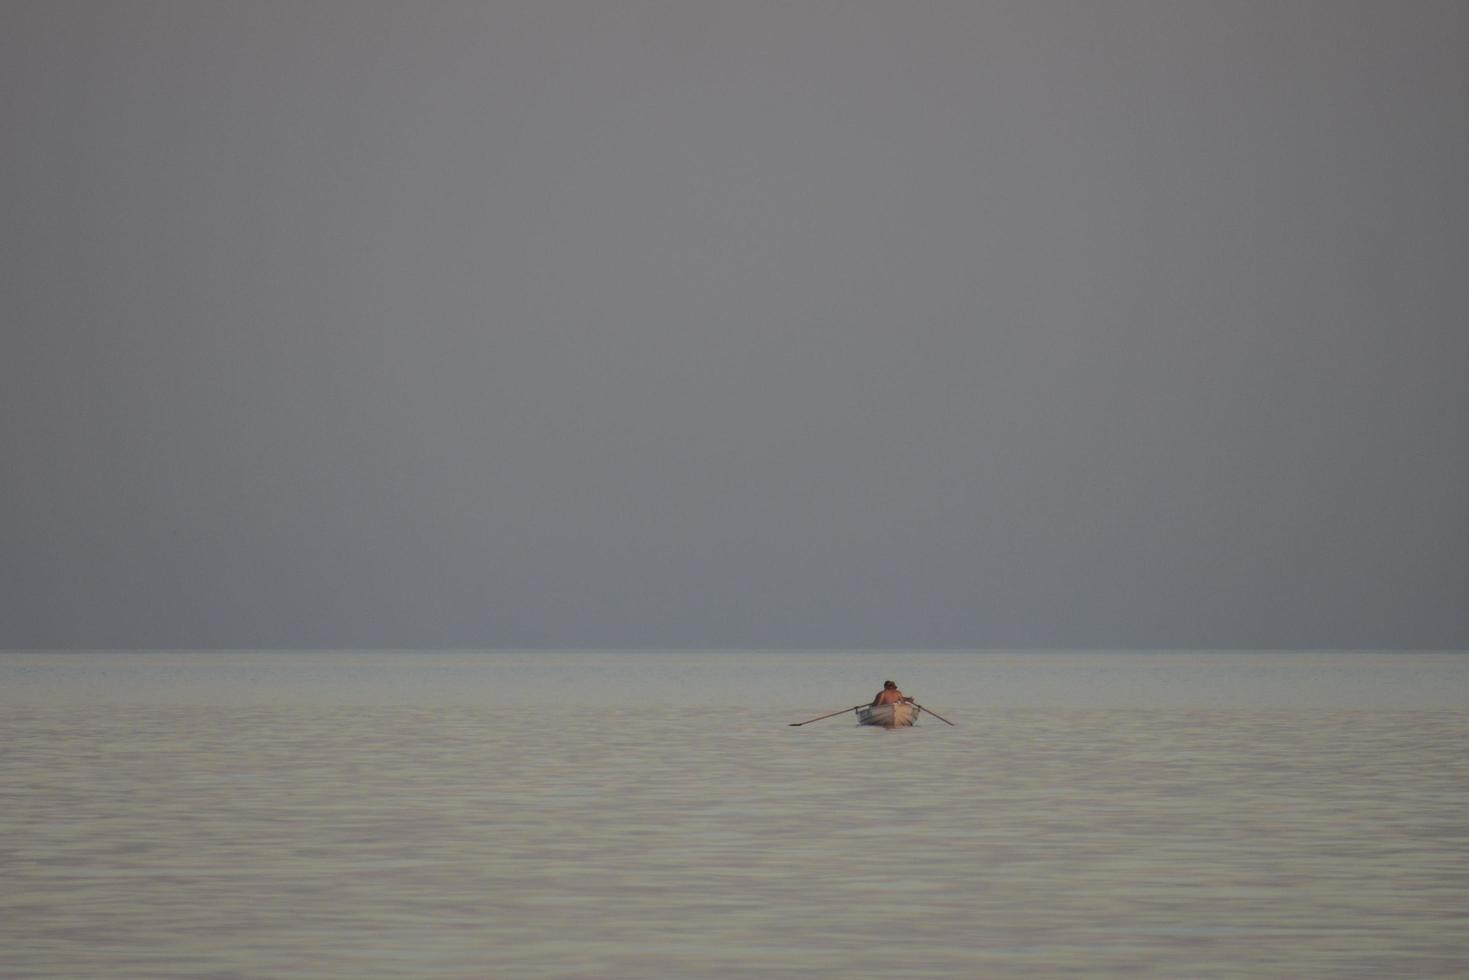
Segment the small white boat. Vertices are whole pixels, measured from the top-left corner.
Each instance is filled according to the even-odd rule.
[[[907,702],[896,702],[887,704],[862,706],[855,709],[859,725],[876,726],[888,728],[913,726],[916,722],[920,709],[915,704]]]

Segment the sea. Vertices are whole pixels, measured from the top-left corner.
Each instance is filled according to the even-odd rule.
[[[0,652],[0,975],[9,978],[637,978],[1469,977],[1469,654],[1345,652],[588,651],[202,652]],[[928,710],[912,730],[859,728],[851,711],[891,679]]]

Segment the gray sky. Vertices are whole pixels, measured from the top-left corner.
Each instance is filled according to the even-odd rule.
[[[1456,1],[834,2],[21,2],[4,0],[0,55],[3,510],[0,514],[0,646],[1469,647],[1469,57],[1469,5]]]

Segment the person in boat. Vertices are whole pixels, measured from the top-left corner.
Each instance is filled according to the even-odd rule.
[[[882,689],[876,696],[872,702],[872,706],[876,706],[893,703],[913,703],[913,699],[902,694],[893,680],[886,680]]]

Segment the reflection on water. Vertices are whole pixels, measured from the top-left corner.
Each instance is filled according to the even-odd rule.
[[[0,716],[0,948],[6,977],[830,977],[862,970],[895,977],[1118,976],[1462,976],[1469,972],[1469,713],[1451,710],[1080,707],[971,708],[947,700],[939,710],[959,724],[892,732],[854,727],[849,716],[795,729],[785,723],[820,713],[767,708],[400,705],[8,705]]]

